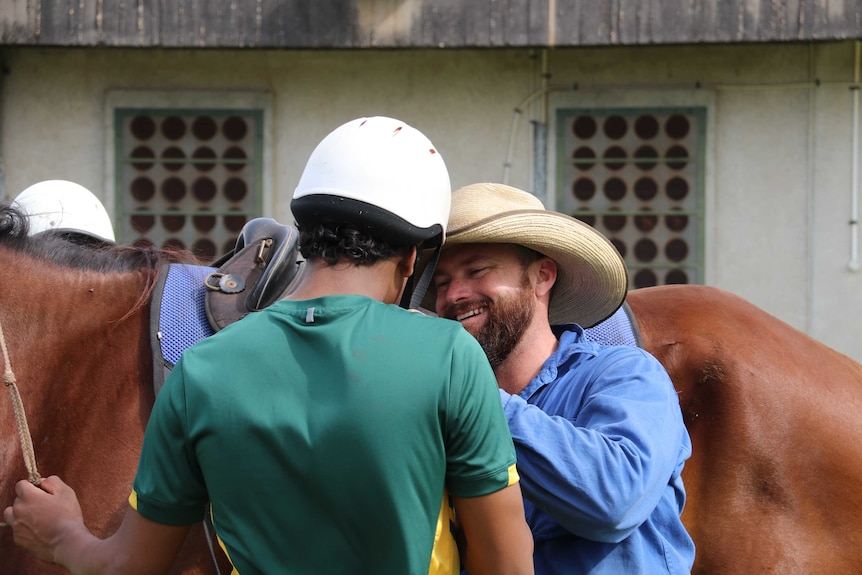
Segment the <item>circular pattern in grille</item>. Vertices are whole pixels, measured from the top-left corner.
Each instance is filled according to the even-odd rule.
[[[667,110],[606,112],[593,110],[574,114],[568,118],[563,145],[571,162],[565,171],[564,194],[561,209],[594,227],[607,236],[626,261],[630,277],[630,288],[697,281],[698,257],[698,195],[699,161],[698,122],[703,121],[697,112]]]

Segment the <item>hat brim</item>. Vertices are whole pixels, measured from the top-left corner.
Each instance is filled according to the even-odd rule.
[[[625,265],[619,253],[608,239],[591,227],[565,214],[543,210],[518,210],[480,220],[460,229],[450,229],[447,234],[443,250],[455,245],[481,243],[516,244],[532,249],[554,260],[557,264],[557,278],[550,302],[549,319],[551,324],[576,323],[584,327],[591,327],[612,315],[624,301],[628,283]],[[432,283],[424,297],[422,307],[435,311],[436,290]]]

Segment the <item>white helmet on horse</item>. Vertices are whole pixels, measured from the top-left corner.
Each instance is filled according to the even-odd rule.
[[[110,217],[100,200],[90,191],[81,185],[65,180],[45,180],[32,185],[20,193],[11,204],[28,216],[29,235],[33,236],[41,233],[50,232],[69,236],[80,234],[89,239],[112,244],[116,241]]]

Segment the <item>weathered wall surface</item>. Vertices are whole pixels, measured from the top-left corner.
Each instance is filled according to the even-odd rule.
[[[0,49],[0,61],[6,70],[0,90],[0,164],[3,199],[9,199],[35,181],[51,178],[71,179],[93,189],[113,205],[107,107],[116,93],[157,94],[170,104],[170,94],[182,94],[186,100],[229,101],[230,93],[262,94],[270,104],[267,122],[269,156],[264,214],[288,222],[289,198],[309,152],[326,132],[352,117],[378,114],[399,117],[423,130],[438,147],[451,170],[453,186],[504,178],[504,165],[509,159],[508,183],[530,190],[535,171],[545,171],[552,190],[555,170],[534,162],[531,127],[560,107],[588,104],[594,106],[698,105],[707,107],[705,206],[705,282],[733,291],[857,360],[862,360],[862,274],[851,271],[853,185],[853,81],[857,71],[853,41],[814,45],[794,44],[552,49],[347,51],[66,49],[21,47]],[[533,190],[552,203],[554,194]]]
[[[494,47],[548,47],[830,40],[862,37],[862,8],[858,1],[792,0],[779,2],[759,0],[441,0],[251,0],[229,3],[206,0],[178,0],[111,2],[100,0],[1,0],[0,5],[0,44],[80,47],[85,46],[245,48]]]

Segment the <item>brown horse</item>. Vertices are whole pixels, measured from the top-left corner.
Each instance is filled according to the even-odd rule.
[[[697,546],[694,574],[862,574],[862,365],[825,346],[738,297],[717,289],[699,286],[665,286],[631,291],[626,298],[638,321],[644,345],[667,369],[678,391],[685,421],[692,439],[693,453],[683,472],[689,499],[682,517]]]
[[[19,387],[28,420],[39,472],[43,475],[59,474],[77,491],[88,528],[103,536],[114,532],[125,511],[145,427],[154,400],[153,373],[149,337],[149,296],[160,265],[177,258],[168,253],[142,249],[118,247],[99,252],[44,235],[28,241],[21,219],[6,208],[0,211],[0,322],[8,348],[11,366]],[[12,504],[15,482],[27,477],[8,392],[3,388],[0,397],[0,508]],[[28,575],[66,572],[36,560],[13,545],[11,529],[0,527],[0,572],[4,575]],[[172,574],[195,575],[213,572],[203,530],[194,528]],[[222,562],[222,574],[231,572]]]
[[[683,518],[698,547],[694,573],[750,575],[756,573],[859,574],[862,566],[862,367],[737,297],[715,289],[695,286],[671,286],[630,291],[628,301],[638,320],[645,347],[665,365],[677,388],[695,451],[683,472],[689,496]],[[148,329],[151,288],[167,254],[127,248],[87,253],[64,244],[23,239],[20,221],[0,208],[0,319],[28,417],[40,473],[60,475],[78,492],[88,526],[102,536],[113,531],[125,510],[144,429],[154,399],[152,358]],[[0,508],[12,503],[14,482],[27,476],[7,395],[0,393]],[[0,575],[25,575],[61,573],[14,548],[9,528],[0,528]],[[212,573],[202,530],[194,530],[173,572],[186,575]]]

